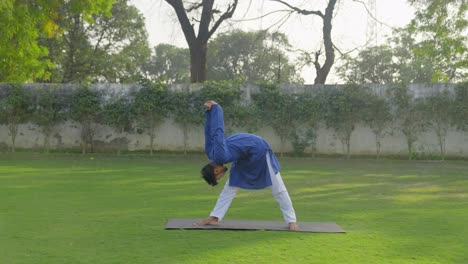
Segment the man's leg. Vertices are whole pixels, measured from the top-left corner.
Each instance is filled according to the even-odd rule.
[[[284,219],[287,224],[296,222],[296,215],[290,197],[279,172],[276,175],[271,165],[270,156],[267,152],[267,160],[268,168],[270,173],[272,184],[272,193],[274,197],[278,203],[283,214]]]
[[[219,222],[220,221],[221,221],[224,216],[229,208],[231,203],[237,192],[239,188],[235,187],[229,186],[229,179],[228,179],[225,185],[223,190],[220,195],[213,210],[210,214],[210,216],[217,217]]]

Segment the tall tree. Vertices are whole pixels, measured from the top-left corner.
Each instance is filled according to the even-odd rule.
[[[58,36],[62,29],[59,22],[64,13],[62,8],[66,5],[72,6],[68,15],[83,14],[83,19],[92,23],[92,15],[106,13],[108,15],[114,0],[48,0],[26,1],[2,0],[0,4],[0,47],[0,81],[7,82],[29,82],[36,78],[48,79],[49,75],[49,70],[52,66],[51,62],[46,57],[49,50],[38,42],[38,38],[42,35],[48,38],[53,38]]]
[[[186,83],[190,81],[190,67],[189,50],[184,48],[179,48],[169,44],[158,44],[154,49],[154,53],[144,66],[144,74],[146,78],[159,81],[167,84],[178,83]]]
[[[394,34],[388,41],[392,47],[394,60],[397,68],[397,82],[406,84],[415,83],[430,83],[432,79],[433,63],[429,57],[425,56],[419,56],[413,51],[419,50],[420,45],[413,34],[406,28],[395,30]]]
[[[207,45],[209,40],[224,20],[231,18],[236,9],[239,0],[234,0],[230,1],[225,11],[221,11],[216,7],[214,5],[215,0],[202,0],[189,3],[188,7],[184,7],[184,1],[180,0],[166,0],[167,3],[172,6],[176,14],[189,47],[191,66],[191,83],[203,82],[206,80],[207,74]],[[198,34],[195,33],[194,22],[198,23]],[[193,15],[193,17],[189,19],[189,15]],[[211,21],[214,21],[213,25],[211,27]],[[199,18],[195,18],[198,14]]]
[[[62,7],[65,11],[58,22],[63,31],[60,38],[42,40],[50,51],[49,58],[55,65],[51,81],[64,83],[90,81],[125,82],[136,82],[142,74],[141,70],[143,63],[150,55],[143,16],[139,12],[136,7],[128,5],[126,0],[117,0],[108,14],[101,14],[93,15],[91,22],[86,20],[84,14],[70,12],[73,8],[72,2],[68,2]]]
[[[385,84],[394,83],[397,75],[397,66],[393,61],[393,52],[389,46],[384,45],[380,46],[369,47],[359,52],[358,56],[355,59],[347,56],[344,57],[344,62],[337,70],[339,76],[348,83],[354,83],[363,84],[367,83],[378,84]]]
[[[329,0],[326,8],[324,12],[317,10],[307,10],[296,7],[289,4],[285,1],[279,0],[269,0],[271,1],[278,2],[288,7],[299,14],[304,15],[314,15],[318,16],[322,19],[323,23],[323,27],[322,31],[323,37],[323,43],[325,51],[325,59],[322,66],[320,59],[322,52],[321,50],[315,52],[314,57],[312,60],[316,71],[316,77],[313,84],[325,84],[328,75],[334,63],[335,57],[335,52],[333,44],[331,35],[332,27],[332,22],[335,6],[338,0]]]
[[[415,17],[406,29],[417,39],[420,39],[419,46],[413,52],[415,56],[430,59],[432,66],[431,82],[451,82],[466,79],[468,67],[468,49],[466,45],[468,38],[467,32],[468,28],[468,18],[466,14],[468,9],[468,2],[465,0],[410,0],[410,3],[416,8]]]
[[[227,33],[220,34],[209,43],[209,50],[208,63],[210,66],[208,70],[208,79],[213,80],[239,79],[243,81],[253,82],[262,81],[275,81],[279,83],[293,83],[302,82],[297,69],[289,60],[285,52],[290,46],[287,36],[281,32],[271,33],[263,30],[251,32],[246,32],[239,30],[235,30]]]

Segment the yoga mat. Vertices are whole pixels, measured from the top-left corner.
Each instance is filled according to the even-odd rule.
[[[266,230],[285,231],[289,231],[288,226],[285,222],[273,221],[263,221],[241,220],[222,220],[219,225],[194,226],[193,223],[200,221],[202,219],[169,219],[165,228],[169,230],[184,229],[207,230],[219,229],[222,230]],[[331,222],[298,222],[300,230],[294,232],[305,232],[328,233],[347,233],[342,228],[335,223]]]

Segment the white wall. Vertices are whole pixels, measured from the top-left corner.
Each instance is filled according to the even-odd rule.
[[[145,134],[137,134],[136,131],[120,135],[107,126],[99,126],[98,133],[95,137],[97,141],[105,143],[109,147],[115,146],[115,138],[126,137],[128,142],[128,151],[149,150],[149,137]],[[158,150],[183,151],[183,134],[180,127],[168,118],[158,129],[154,148]],[[58,149],[80,148],[80,131],[77,125],[69,122],[60,126],[50,141],[51,148]],[[375,138],[370,129],[363,126],[357,126],[351,137],[351,154],[375,154]],[[16,147],[37,149],[42,147],[44,140],[39,128],[31,124],[23,124],[19,126],[19,131],[16,141]],[[316,148],[318,153],[325,154],[343,154],[343,147],[332,131],[322,126],[318,130],[317,144]],[[452,129],[448,133],[446,141],[446,152],[448,156],[468,157],[468,134]],[[406,141],[402,134],[395,132],[383,138],[381,151],[381,155],[406,155],[407,151]],[[438,155],[439,149],[435,132],[429,131],[420,135],[419,139],[415,144],[415,152],[427,155]],[[190,129],[188,144],[188,151],[203,151],[204,146],[203,123]],[[453,85],[424,85],[417,84],[409,86],[417,97],[425,96],[433,90],[448,89],[453,89]],[[265,126],[255,133],[268,140],[276,152],[280,152],[280,141],[271,128]],[[281,88],[287,92],[302,93],[315,89],[319,86],[286,85]],[[99,89],[119,91],[133,88],[136,85],[102,84],[95,87]],[[11,145],[11,140],[6,125],[0,125],[0,146]],[[250,94],[255,92],[259,88],[252,85],[248,85],[244,88],[246,99],[250,100]],[[172,86],[173,90],[185,89],[194,90],[200,89],[200,85],[185,85]],[[385,89],[385,85],[374,85],[370,87],[377,93],[382,94]],[[292,152],[292,147],[289,142],[285,146],[285,152]],[[98,144],[97,152],[102,144]],[[235,132],[245,132],[239,129]],[[305,152],[311,152],[310,148]],[[37,84],[43,87],[44,84]]]

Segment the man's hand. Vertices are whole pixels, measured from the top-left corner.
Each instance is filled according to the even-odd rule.
[[[212,109],[210,108],[214,105],[218,104],[217,102],[213,101],[206,101],[204,104],[205,109],[209,110],[208,111]]]
[[[219,225],[218,218],[216,217],[211,216],[207,218],[195,223],[193,223],[194,226],[198,226],[211,225]]]
[[[294,231],[300,230],[299,229],[299,227],[297,223],[295,222],[290,222],[289,225],[289,230]]]

